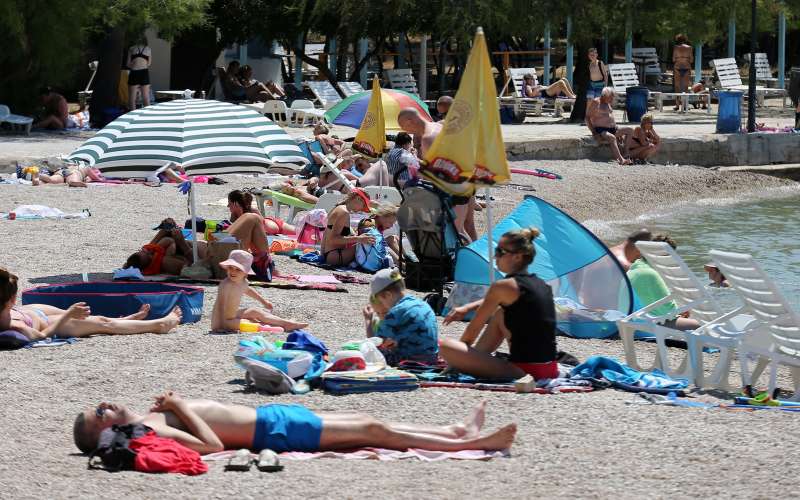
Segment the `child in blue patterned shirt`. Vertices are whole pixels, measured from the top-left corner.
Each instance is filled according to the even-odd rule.
[[[370,305],[365,306],[363,310],[368,337],[379,337],[384,340],[379,347],[390,365],[395,365],[404,360],[411,360],[432,363],[436,362],[438,355],[438,326],[434,312],[426,302],[405,293],[405,286],[398,269],[383,269],[376,273],[371,283]]]

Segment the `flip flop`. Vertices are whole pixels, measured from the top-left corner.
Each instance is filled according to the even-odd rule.
[[[269,449],[265,449],[260,452],[256,465],[259,470],[263,472],[277,472],[283,470],[284,466],[280,464],[279,458],[275,452]]]
[[[225,468],[226,471],[237,471],[244,472],[249,471],[253,463],[250,450],[244,449],[239,449],[229,460]]]

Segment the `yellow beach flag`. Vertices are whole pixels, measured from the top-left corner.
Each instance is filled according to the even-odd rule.
[[[490,185],[509,181],[510,175],[501,131],[497,96],[487,46],[482,28],[478,28],[460,85],[439,134],[425,156],[426,165],[421,169],[424,175],[441,188],[453,194],[464,196],[472,194],[476,184]]]
[[[366,113],[353,143],[353,149],[372,158],[380,157],[386,145],[385,132],[385,122],[381,88],[380,87],[377,75],[373,80],[372,92]]]

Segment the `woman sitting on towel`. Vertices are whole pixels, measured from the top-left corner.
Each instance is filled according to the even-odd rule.
[[[535,258],[534,240],[540,233],[535,227],[504,233],[494,250],[497,268],[507,274],[505,278],[492,284],[484,299],[453,309],[445,319],[444,324],[463,319],[468,313],[475,311],[475,315],[458,341],[440,337],[440,354],[451,367],[463,373],[483,378],[516,379],[529,374],[537,379],[558,378],[557,354],[555,332],[556,319],[554,302],[551,289],[544,281],[526,271]],[[506,359],[492,354],[506,339],[510,347],[510,356]]]
[[[252,204],[253,199],[252,194],[238,190],[232,190],[228,196],[228,208],[230,211],[230,219],[231,223],[236,222],[244,213],[252,213],[260,216],[257,210],[253,209]],[[265,216],[263,220],[264,231],[269,235],[283,234],[292,235],[296,235],[296,228],[277,217]]]
[[[137,313],[121,318],[109,318],[102,316],[91,316],[89,306],[82,302],[74,304],[66,310],[44,304],[30,304],[17,307],[18,277],[0,266],[0,327],[0,331],[11,330],[17,331],[33,342],[57,335],[61,337],[86,337],[97,334],[110,334],[167,333],[177,327],[181,319],[181,310],[177,307],[165,317],[154,320],[145,320],[151,310],[149,304],[145,304]]]
[[[326,230],[324,232],[321,249],[326,264],[333,266],[344,266],[349,264],[355,259],[356,243],[375,244],[375,238],[369,234],[354,234],[350,225],[350,212],[369,212],[370,201],[368,196],[362,190],[355,188],[345,198],[328,213]]]
[[[156,227],[158,231],[152,240],[135,253],[129,256],[124,266],[125,269],[132,268],[137,268],[145,275],[167,274],[179,275],[184,267],[192,264],[193,258],[192,249],[186,241],[181,230],[172,218],[166,218]],[[204,258],[206,249],[205,243],[197,241],[199,258]]]

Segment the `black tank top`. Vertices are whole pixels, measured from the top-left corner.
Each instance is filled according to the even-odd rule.
[[[514,279],[519,289],[519,298],[513,303],[507,306],[503,306],[505,313],[505,326],[511,332],[509,361],[523,363],[542,363],[554,361],[557,355],[555,332],[556,325],[555,308],[551,287],[535,275],[527,274],[517,274],[506,276]]]

